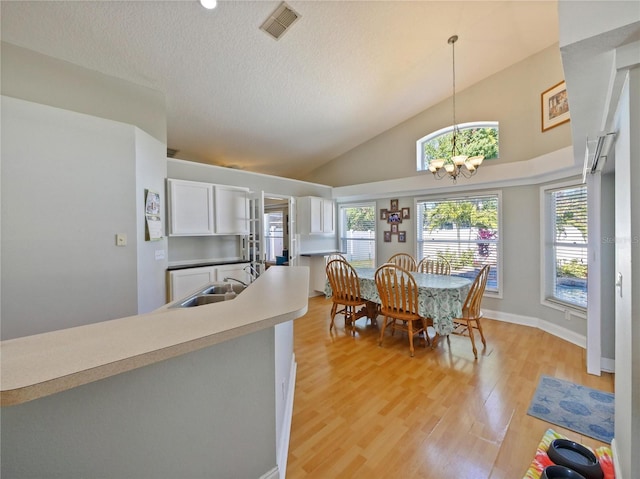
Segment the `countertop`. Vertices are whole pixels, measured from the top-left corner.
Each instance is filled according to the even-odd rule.
[[[185,269],[201,267],[214,266],[219,266],[233,264],[238,264],[249,263],[249,260],[243,259],[239,259],[235,260],[199,260],[190,263],[186,262],[170,263],[167,267],[168,271]]]
[[[320,251],[316,252],[300,253],[300,256],[307,257],[324,256],[328,256],[328,255],[337,253],[340,254],[345,254],[344,252],[333,250],[329,250],[331,251]]]
[[[14,339],[0,342],[2,384],[0,395],[0,405],[5,406],[23,403],[207,347],[303,316],[307,312],[309,272],[307,267],[269,268],[234,300],[189,308],[168,308],[167,304],[154,312]]]

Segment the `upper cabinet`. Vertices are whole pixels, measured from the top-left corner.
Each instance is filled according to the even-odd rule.
[[[169,235],[176,236],[192,236],[213,235],[215,232],[213,200],[213,184],[181,180],[167,179],[167,190],[169,210]]]
[[[215,185],[214,190],[214,194],[215,228],[216,234],[240,234],[244,235],[249,233],[249,225],[248,190],[229,186]]]
[[[248,235],[248,189],[236,187],[184,180],[168,179],[167,183],[169,212],[169,236]]]
[[[304,234],[335,234],[335,204],[333,200],[317,197],[300,197],[297,205],[299,233]]]

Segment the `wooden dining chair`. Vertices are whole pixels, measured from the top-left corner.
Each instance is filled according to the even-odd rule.
[[[348,262],[346,258],[346,257],[339,253],[332,253],[326,257],[326,264],[333,260],[343,260]]]
[[[443,257],[439,257],[435,258],[425,257],[418,263],[417,270],[418,272],[423,273],[445,275],[451,275],[451,267],[449,261]]]
[[[326,267],[326,273],[332,292],[332,300],[330,332],[334,326],[334,322],[336,314],[343,314],[345,319],[345,327],[351,326],[352,334],[355,335],[355,321],[357,318],[357,306],[366,306],[366,300],[361,297],[359,278],[353,266],[343,259],[336,259],[329,262]],[[342,309],[338,309],[341,305]]]
[[[378,346],[382,346],[386,327],[391,324],[393,336],[396,329],[408,332],[410,354],[413,358],[414,352],[413,338],[417,335],[424,335],[425,346],[430,342],[427,332],[426,319],[420,316],[418,308],[418,287],[410,271],[396,265],[388,263],[379,267],[375,273],[375,282],[381,302],[380,312],[384,317]]]
[[[404,269],[411,272],[417,271],[417,264],[414,258],[410,255],[406,253],[397,253],[390,257],[387,263],[391,263]]]
[[[483,314],[480,308],[490,269],[490,265],[485,265],[477,275],[468,293],[462,309],[462,313],[461,317],[452,319],[456,328],[453,334],[468,335],[470,338],[474,355],[477,360],[478,356],[474,337],[473,328],[478,330],[484,347],[486,347],[486,341],[483,332],[481,322]]]

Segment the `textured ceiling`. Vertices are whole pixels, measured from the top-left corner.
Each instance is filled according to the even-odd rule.
[[[556,1],[371,1],[287,1],[302,17],[277,42],[258,28],[279,5],[279,1],[219,1],[216,10],[205,10],[195,1],[92,1],[2,2],[2,40],[103,73],[162,91],[166,95],[168,147],[179,150],[177,157],[299,179],[312,170],[451,95],[451,49],[446,40],[454,33],[461,38],[456,44],[456,77],[459,91],[559,41]]]

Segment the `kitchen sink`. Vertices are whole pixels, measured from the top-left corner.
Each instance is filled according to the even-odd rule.
[[[246,286],[240,284],[224,283],[210,285],[185,299],[176,302],[168,308],[187,308],[220,302],[227,300],[232,300],[246,288]],[[229,291],[229,287],[230,285],[235,295],[228,297],[225,293]]]

